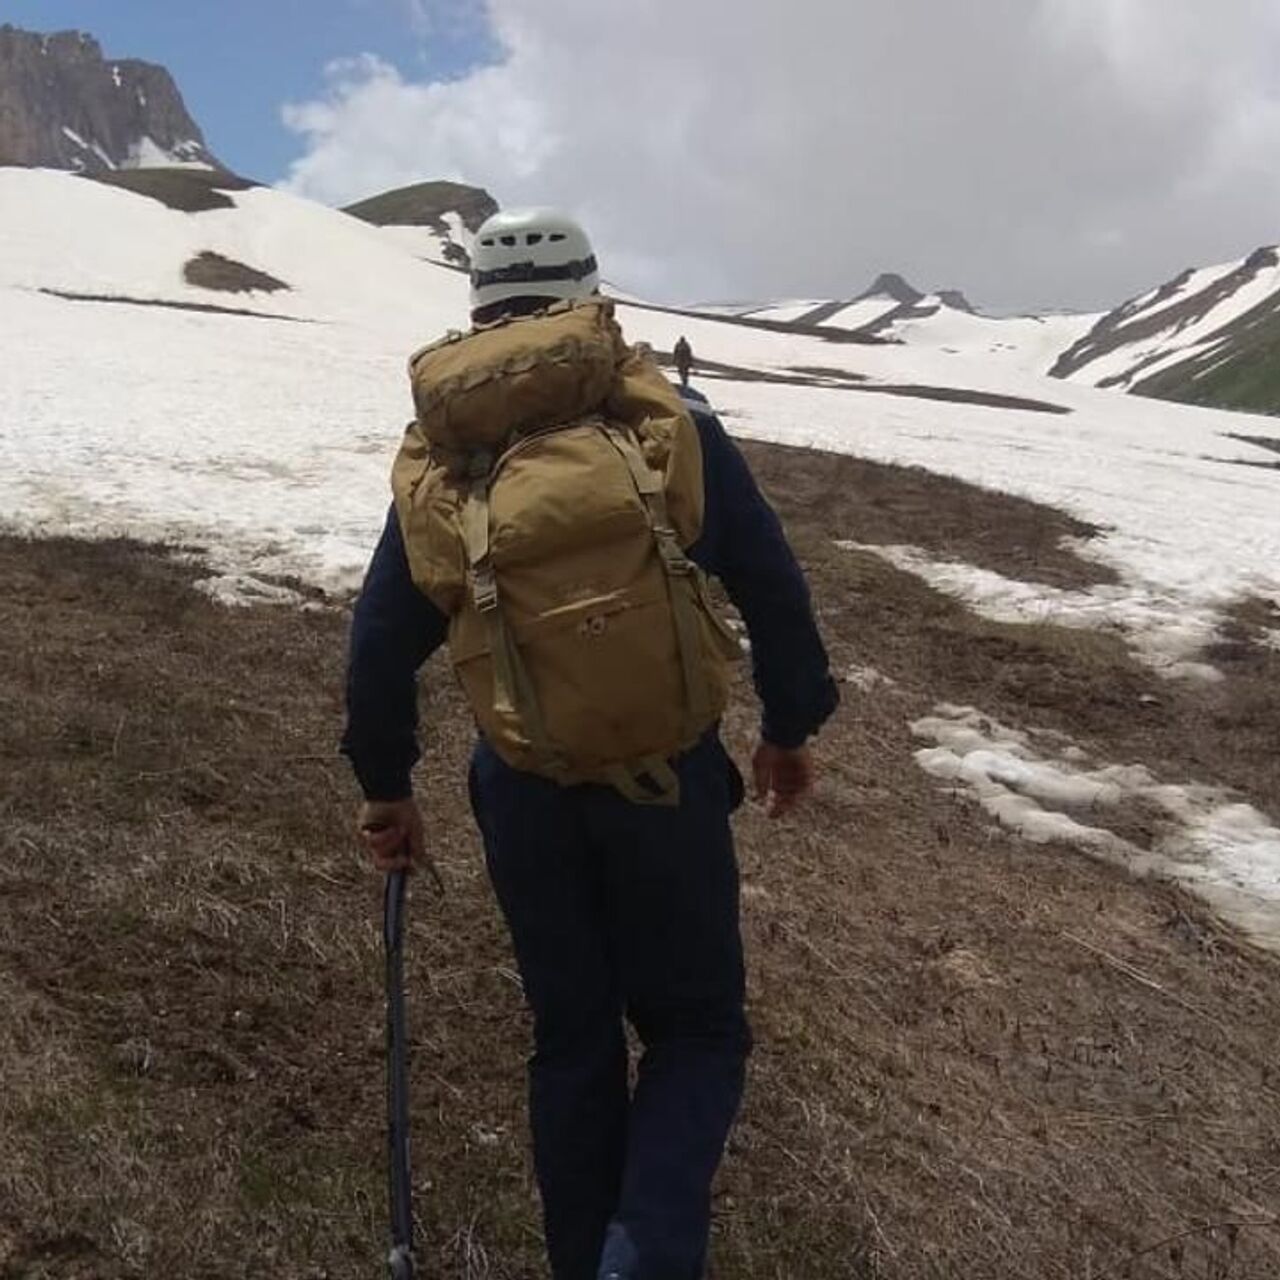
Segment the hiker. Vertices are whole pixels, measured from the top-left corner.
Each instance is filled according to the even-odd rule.
[[[745,621],[764,719],[752,766],[755,793],[773,817],[789,813],[813,786],[808,743],[838,703],[802,573],[741,455],[701,397],[680,398],[646,349],[625,346],[584,231],[551,210],[497,213],[478,231],[473,250],[470,333],[453,333],[415,355],[410,368],[417,411],[392,472],[393,503],[353,615],[347,682],[348,721],[342,744],[366,798],[357,820],[374,863],[383,872],[423,861],[427,839],[409,776],[418,757],[415,672],[444,640],[481,730],[469,771],[469,797],[534,1020],[529,1117],[548,1253],[555,1280],[698,1280],[710,1230],[710,1185],[739,1105],[751,1039],[745,1016],[737,870],[729,822],[745,788],[717,733],[740,645],[711,611],[702,572],[718,576]],[[633,1096],[629,1096],[625,1016],[644,1046]]]
[[[674,360],[682,387],[687,387],[693,362],[693,356],[692,347],[685,336],[681,335],[674,346],[673,353]]]

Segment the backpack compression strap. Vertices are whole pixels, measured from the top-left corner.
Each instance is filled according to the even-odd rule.
[[[462,517],[463,531],[472,578],[473,603],[486,625],[492,658],[495,707],[516,717],[529,738],[533,755],[539,767],[555,778],[563,778],[568,772],[565,760],[550,741],[532,683],[501,609],[491,558],[489,493],[490,474],[474,476]]]
[[[608,437],[629,468],[634,484],[643,501],[666,577],[685,687],[684,739],[691,741],[708,727],[714,717],[712,695],[702,660],[698,618],[699,610],[698,569],[684,553],[669,518],[663,478],[650,467],[632,436],[620,427],[606,426]]]

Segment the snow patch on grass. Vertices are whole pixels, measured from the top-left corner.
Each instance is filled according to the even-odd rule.
[[[249,573],[233,571],[213,575],[196,583],[196,587],[215,601],[229,607],[245,607],[257,604],[269,604],[295,606],[303,604],[303,596],[293,589],[266,581]]]
[[[964,603],[978,614],[993,621],[1020,624],[1039,624],[1117,632],[1124,636],[1140,659],[1169,678],[1222,679],[1216,668],[1193,659],[1217,634],[1220,608],[1167,590],[1132,581],[1095,585],[1086,590],[1070,590],[1016,580],[965,563],[935,559],[919,547],[867,545],[845,540],[837,543],[843,549],[873,553],[898,568],[917,575],[935,589]]]
[[[888,687],[896,687],[897,681],[872,666],[854,665],[847,670],[843,681],[862,692],[867,693],[879,688]]]
[[[1144,766],[1107,764],[1093,767],[1087,753],[1062,735],[1011,728],[973,708],[944,704],[909,726],[916,737],[933,743],[915,753],[916,762],[929,774],[970,794],[1002,825],[1037,844],[1059,839],[1121,864],[1136,873],[1167,876],[1196,893],[1261,944],[1280,951],[1280,830],[1259,810],[1238,801],[1222,788],[1193,783],[1163,784]],[[1107,821],[1123,802],[1142,802],[1161,816],[1163,829],[1147,850],[1113,832]]]

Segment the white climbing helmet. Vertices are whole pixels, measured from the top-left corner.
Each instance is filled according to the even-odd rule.
[[[587,235],[575,221],[564,214],[546,207],[502,211],[488,218],[476,232],[471,249],[471,306],[474,311],[513,297],[582,298],[597,292],[599,278],[597,261]]]

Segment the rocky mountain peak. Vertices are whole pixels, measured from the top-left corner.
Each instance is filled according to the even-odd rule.
[[[940,290],[936,296],[943,305],[952,309],[971,314],[976,314],[975,309],[964,294],[958,290]]]
[[[134,59],[108,60],[95,38],[76,30],[45,34],[25,31],[8,24],[0,26],[0,164],[67,169],[92,174],[152,165],[195,164],[223,168],[207,148],[201,130],[189,114],[172,76],[161,66]]]
[[[882,273],[869,288],[854,301],[878,297],[888,297],[903,305],[912,306],[921,301],[925,295],[916,289],[897,273]]]

